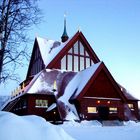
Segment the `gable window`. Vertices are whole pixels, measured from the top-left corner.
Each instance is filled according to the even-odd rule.
[[[74,54],[78,54],[79,52],[78,40],[74,45]]]
[[[66,56],[64,56],[61,61],[61,69],[67,70],[66,69]]]
[[[80,41],[80,55],[84,55],[84,47]]]
[[[88,114],[89,113],[97,113],[97,108],[95,107],[87,107]]]
[[[111,113],[117,113],[117,107],[110,107],[109,109],[109,113],[113,114]]]
[[[81,41],[77,41],[74,45],[73,43],[73,47],[71,48],[70,49],[66,54],[61,60],[61,69],[70,70],[68,71],[73,71],[77,72],[82,70],[85,69],[93,64],[94,64],[92,59],[91,57],[84,46]]]
[[[80,57],[80,70],[83,70],[85,68],[84,63],[84,57]]]
[[[74,56],[74,71],[77,72],[79,71],[78,66],[79,62],[78,64],[78,56]]]
[[[68,70],[72,71],[72,55],[68,55],[68,59],[67,57],[68,61],[68,67],[67,65],[68,69]]]
[[[48,100],[36,99],[35,102],[35,107],[38,108],[47,108],[48,106]]]
[[[89,53],[88,55],[87,51],[85,51],[86,56],[89,57]]]
[[[89,67],[90,67],[90,58],[86,58],[86,68]]]

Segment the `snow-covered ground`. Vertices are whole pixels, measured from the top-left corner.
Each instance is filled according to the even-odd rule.
[[[130,122],[124,124],[126,125],[122,126],[102,126],[99,122],[93,121],[94,122],[90,121],[92,122],[84,122],[80,124],[72,123],[74,124],[66,123],[68,124],[63,124],[62,127],[65,131],[66,132],[74,138],[78,140],[140,140],[140,123]]]
[[[97,121],[83,121],[82,123],[70,122],[65,122],[64,124],[60,125],[53,125],[47,122],[42,118],[34,115],[30,116],[18,116],[11,113],[0,111],[0,140],[95,140],[140,140],[140,123],[130,122],[124,123],[124,126],[103,126]]]
[[[33,116],[18,116],[14,114],[8,112],[4,112],[0,111],[0,140],[74,140],[73,138],[66,133],[63,129],[58,126],[55,126],[47,122],[42,118],[37,116],[31,115]]]

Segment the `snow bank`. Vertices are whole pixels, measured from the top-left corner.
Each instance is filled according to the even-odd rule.
[[[33,116],[18,116],[11,113],[0,111],[0,140],[75,140],[69,136],[63,129],[58,126],[55,126],[45,121],[43,118],[32,115]]]
[[[97,121],[83,121],[82,123],[70,122],[65,123],[62,125],[61,126],[66,132],[77,140],[111,140],[140,140],[140,122],[138,123],[130,121],[131,122],[125,122],[127,123],[123,126],[103,126]]]
[[[42,118],[34,115],[26,116],[18,116],[11,113],[0,111],[0,140],[74,140],[73,137],[77,140],[94,140],[92,139],[99,140],[140,140],[140,123],[137,123],[133,121],[126,122],[124,126],[114,126],[104,127],[97,121],[82,121],[81,123],[73,122],[75,121],[65,122],[64,124],[57,126],[51,124],[47,122]]]

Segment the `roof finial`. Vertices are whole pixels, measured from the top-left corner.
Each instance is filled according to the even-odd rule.
[[[82,27],[78,26],[78,31],[81,32],[81,28]]]
[[[69,37],[68,37],[66,29],[66,13],[65,11],[64,18],[64,31],[61,38],[62,42],[63,42],[67,41]]]

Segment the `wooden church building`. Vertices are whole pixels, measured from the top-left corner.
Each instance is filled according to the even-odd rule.
[[[69,38],[66,31],[66,19],[64,25],[64,32],[61,38],[61,41],[57,41],[45,39],[38,37],[36,37],[33,48],[26,79],[21,83],[19,88],[13,93],[10,100],[4,105],[2,110],[12,112],[19,115],[38,115],[44,117],[48,121],[52,122],[70,120],[82,121],[83,120],[139,120],[138,107],[138,100],[128,93],[126,89],[117,83],[105,65],[98,57],[86,39],[82,32],[78,31],[73,37]]]

